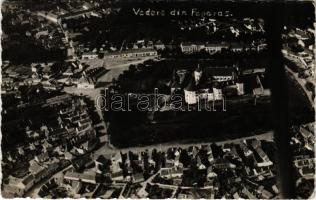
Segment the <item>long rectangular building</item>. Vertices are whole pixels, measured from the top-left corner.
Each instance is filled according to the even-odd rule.
[[[118,52],[108,53],[103,56],[106,58],[127,58],[144,57],[154,57],[158,55],[157,51],[154,49],[133,49],[129,50],[123,51]]]

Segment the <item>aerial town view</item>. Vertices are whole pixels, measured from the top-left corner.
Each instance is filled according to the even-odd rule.
[[[270,199],[288,197],[306,199],[314,197],[315,153],[315,47],[315,7],[311,1],[290,1],[278,4],[267,1],[250,2],[244,1],[201,1],[193,3],[185,0],[73,0],[4,0],[1,5],[2,21],[1,45],[2,49],[1,76],[1,150],[2,154],[1,167],[2,175],[1,196],[5,198],[92,198],[111,199],[115,198],[192,199]],[[293,178],[293,193],[290,197],[282,185],[283,177],[279,173],[283,162],[277,154],[281,143],[289,148],[291,174],[287,175]],[[271,8],[282,9],[282,17],[270,12]],[[280,39],[279,55],[274,54],[277,44],[275,37]],[[281,62],[280,71],[276,70],[275,59]],[[279,138],[289,138],[288,143],[282,143]],[[284,122],[285,132],[279,131]],[[278,113],[283,107],[285,115]]]

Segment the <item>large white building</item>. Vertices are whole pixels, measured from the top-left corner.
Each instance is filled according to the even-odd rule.
[[[181,52],[186,54],[190,54],[198,52],[205,48],[205,44],[201,44],[185,43],[181,43],[180,46]]]
[[[181,43],[180,46],[181,52],[185,54],[190,54],[199,52],[203,50],[211,54],[214,53],[222,51],[224,49],[228,49],[229,47],[230,46],[226,43],[221,43],[217,42],[219,43],[200,44],[202,43]]]
[[[108,53],[104,55],[107,58],[127,58],[144,57],[155,57],[159,55],[155,49],[132,49],[130,50],[122,51],[118,52]]]
[[[225,49],[228,49],[229,47],[230,46],[226,43],[214,43],[210,44],[206,44],[205,47],[205,51],[211,54],[214,53],[219,52]]]
[[[231,67],[207,67],[209,68],[205,68],[205,71],[207,78],[217,82],[219,82],[231,81],[236,77],[235,68]]]
[[[98,54],[93,52],[84,52],[82,55],[82,59],[94,59],[98,58]]]

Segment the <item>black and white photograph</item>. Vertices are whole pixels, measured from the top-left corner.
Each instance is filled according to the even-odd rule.
[[[315,199],[315,40],[315,1],[233,0],[7,0],[1,0],[1,194],[1,198],[89,199]]]

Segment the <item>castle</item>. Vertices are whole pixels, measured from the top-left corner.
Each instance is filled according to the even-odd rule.
[[[228,86],[236,89],[237,96],[244,95],[244,85],[240,71],[237,67],[208,67],[202,68],[199,64],[196,69],[192,73],[188,70],[183,69],[179,70],[174,70],[170,86],[171,91],[171,95],[184,92],[185,102],[190,105],[195,105],[200,100],[208,101],[223,100],[224,96],[223,89]]]

